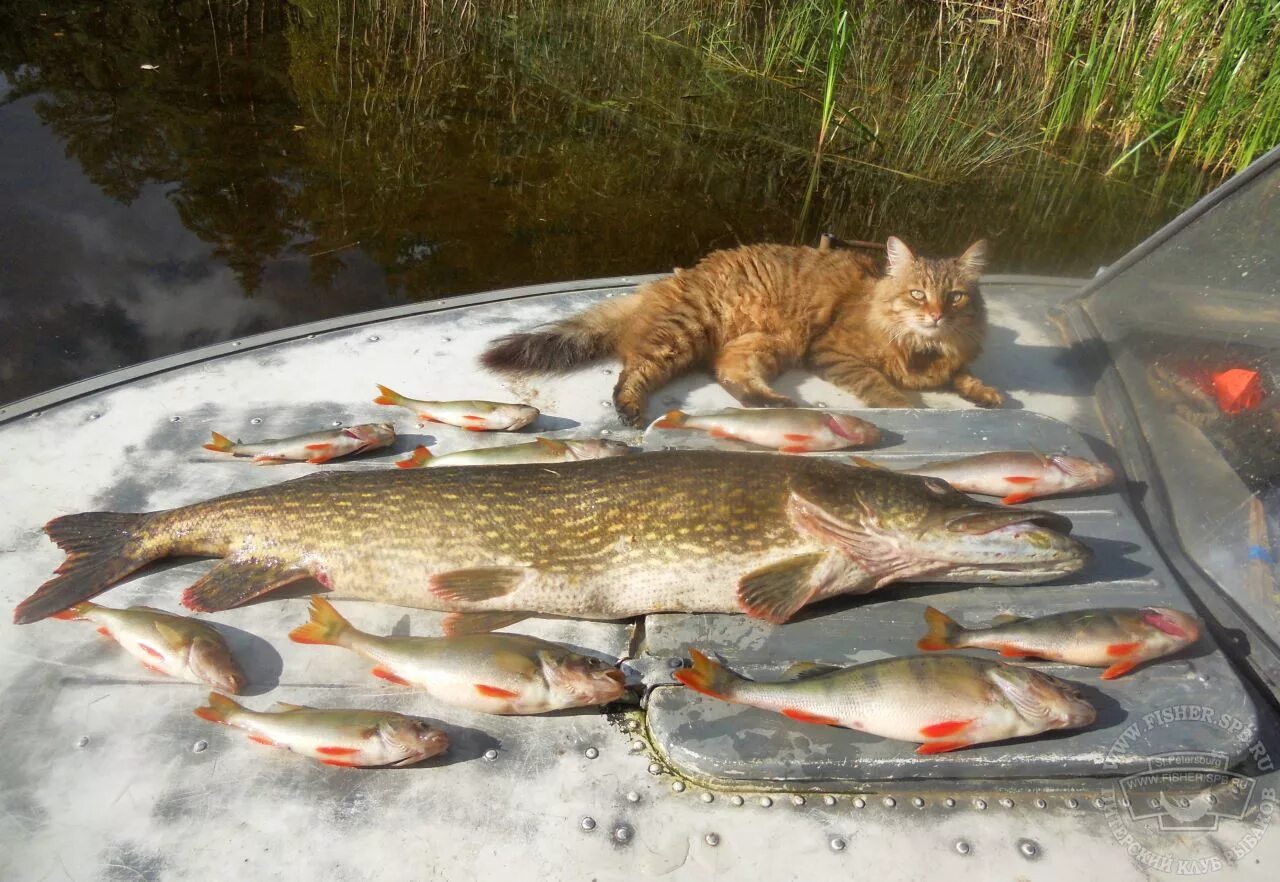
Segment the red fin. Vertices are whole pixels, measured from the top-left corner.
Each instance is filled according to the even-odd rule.
[[[473,422],[486,422],[486,417],[474,415],[467,414],[462,416],[462,420]]]
[[[419,445],[406,457],[395,462],[396,467],[404,469],[422,467],[432,456],[427,447],[423,445]]]
[[[1000,501],[1006,505],[1015,505],[1033,498],[1033,494],[1027,493],[1014,493],[1006,496]]]
[[[276,456],[266,455],[260,455],[252,457],[251,461],[253,463],[259,464],[274,463],[281,463],[289,461],[284,458]]]
[[[112,637],[111,633],[105,624],[104,626],[100,626],[95,630],[101,635],[107,637]]]
[[[518,693],[508,690],[484,684],[476,684],[475,689],[481,695],[493,698],[512,699],[520,697]]]
[[[146,662],[142,662],[143,666],[147,669],[155,673],[164,675],[168,675],[166,671],[156,666]]]
[[[1107,655],[1115,657],[1127,655],[1142,646],[1140,642],[1128,642],[1124,643],[1109,644],[1106,648]]]
[[[226,720],[216,709],[209,707],[199,707],[194,710],[194,714],[200,718],[210,722],[221,723],[225,724]]]
[[[163,654],[152,647],[144,643],[138,643],[137,645],[143,650],[155,658],[162,659],[164,658]]]
[[[783,438],[790,441],[811,441],[813,436],[809,434],[795,433],[784,433]]]
[[[322,759],[322,763],[330,766],[354,768],[358,765],[352,762],[334,759]]]
[[[927,738],[939,738],[955,734],[966,728],[972,723],[974,719],[954,720],[941,722],[920,728],[920,735]]]
[[[965,748],[969,746],[974,742],[958,739],[943,741],[936,741],[923,744],[918,747],[915,752],[921,755],[928,755],[952,751]]]
[[[687,415],[678,410],[673,410],[668,412],[661,418],[654,423],[653,427],[661,429],[673,429],[682,427]]]
[[[310,464],[322,464],[329,461],[334,457],[324,454],[312,457],[305,460]]]
[[[269,746],[276,746],[276,743],[272,740],[264,736],[256,734],[248,734],[248,740],[261,744]]]
[[[387,387],[380,384],[375,384],[379,390],[381,394],[373,400],[373,403],[383,405],[399,405],[403,397]]]
[[[735,437],[731,432],[719,427],[714,427],[707,432],[711,437],[719,439],[734,439]]]
[[[953,619],[931,606],[926,608],[924,615],[929,632],[917,642],[917,648],[923,651],[940,651],[955,648],[955,638],[958,632],[964,630]]]
[[[317,443],[305,445],[305,449],[312,450],[326,450],[332,447],[332,444],[328,442],[320,442],[322,443]]]
[[[796,454],[810,452],[810,447],[803,445],[786,445],[778,448],[781,453]]]
[[[791,708],[784,708],[780,712],[788,718],[802,722],[820,725],[838,725],[838,721],[833,718],[807,712],[802,710]]]
[[[52,614],[51,617],[60,620],[76,620],[82,617],[73,608],[69,608]]]
[[[1038,479],[1028,476],[1007,476],[1003,479],[1008,483],[1019,484],[1027,484],[1035,482]]]
[[[699,693],[723,700],[730,700],[729,694],[735,682],[740,679],[734,674],[699,651],[691,649],[692,668],[684,668],[674,671],[673,675],[676,680]]]
[[[379,666],[372,669],[371,673],[376,677],[380,678],[399,685],[407,686],[411,686],[412,684],[392,671],[383,667]]]
[[[219,433],[212,432],[212,442],[201,445],[206,449],[216,452],[229,452],[234,446],[234,442]]]
[[[359,753],[359,749],[351,747],[331,746],[321,746],[315,748],[315,752],[321,754],[328,756],[348,756]]]
[[[1110,680],[1120,677],[1132,670],[1137,665],[1137,661],[1127,660],[1117,663],[1107,668],[1101,676],[1101,679]]]
[[[1013,658],[1029,658],[1034,655],[1014,645],[1005,644],[999,647],[999,652],[1002,657]]]

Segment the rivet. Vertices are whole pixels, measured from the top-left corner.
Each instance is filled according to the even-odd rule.
[[[714,801],[714,795],[708,792],[705,792],[700,795],[700,800],[705,803],[710,803]]]
[[[314,334],[310,334],[306,335],[306,339],[314,339],[316,335],[313,333]]]
[[[800,795],[794,795],[792,798],[793,805],[797,806],[801,806],[805,805],[806,801],[804,797]]]
[[[853,804],[856,808],[860,809],[864,808],[866,803],[864,799],[860,797],[854,799]]]
[[[594,830],[596,826],[596,821],[590,817],[583,817],[580,823],[581,829],[588,832]]]
[[[88,736],[82,736],[78,738],[75,744],[76,747],[81,749],[87,746],[89,742]]]
[[[1120,800],[1121,806],[1127,809],[1131,804],[1129,799],[1126,797]],[[1215,796],[1209,795],[1207,800],[1211,806],[1212,805],[1216,804],[1217,800]]]
[[[231,344],[232,347],[237,347],[241,346],[241,341],[233,341]]]
[[[720,836],[713,832],[705,835],[704,840],[707,845],[713,847],[720,845]]]
[[[884,797],[882,801],[883,805],[888,808],[892,808],[896,806],[896,800],[892,797]]]
[[[173,423],[179,422],[181,421],[181,417],[176,415],[170,417],[170,422],[175,422]]]
[[[1025,857],[1029,859],[1037,857],[1039,853],[1039,847],[1033,840],[1021,840],[1018,846],[1020,853]]]
[[[369,342],[378,342],[381,338],[377,335],[370,335],[368,338]]]
[[[193,744],[193,752],[198,753],[204,752],[208,747],[208,742],[204,740],[199,740]]]
[[[1014,801],[1010,798],[1005,798],[1000,799],[1000,804],[1003,808],[1009,809],[1014,807]]]
[[[985,800],[978,798],[973,801],[974,808],[981,811],[987,809],[987,804]]]
[[[331,426],[335,427],[339,427],[343,425],[341,420],[334,420],[331,422]]]
[[[1073,809],[1077,808],[1079,804],[1077,798],[1068,798],[1065,803],[1067,807]]]
[[[914,807],[920,808],[924,807],[925,803],[924,798],[916,797],[911,800]]]
[[[632,837],[632,830],[628,827],[623,825],[616,828],[613,833],[613,838],[619,842],[628,842]]]
[[[847,843],[842,837],[835,837],[830,840],[830,849],[837,852],[844,850]]]
[[[599,406],[606,408],[612,407],[612,402],[608,401],[601,401]]]
[[[633,752],[638,752],[642,751],[646,749],[646,744],[641,740],[636,740],[631,743],[630,748]]]
[[[597,748],[593,747],[590,747],[585,750],[584,754],[586,758],[590,759],[594,759],[599,756],[599,752]]]
[[[971,850],[970,844],[964,840],[957,840],[954,847],[957,852],[962,855],[968,855]]]
[[[1210,794],[1207,797],[1207,802],[1211,805],[1217,805],[1219,800],[1216,795]],[[1126,797],[1122,802],[1124,807],[1129,807],[1129,801]]]
[[[731,803],[736,806],[740,806],[744,804],[744,798],[740,795],[735,795],[731,797]]]
[[[679,658],[672,658],[668,660],[668,664],[670,668],[675,669],[681,668],[683,665],[683,659]]]
[[[652,774],[656,775],[661,773],[662,769],[661,765],[655,762],[648,765],[648,771]]]
[[[498,753],[496,749],[489,748],[491,749],[486,750],[484,754],[484,759],[491,761],[496,760]]]
[[[674,792],[683,792],[686,788],[684,782],[680,781],[676,781],[672,783],[671,788]]]
[[[1093,803],[1095,807],[1100,809],[1105,807],[1105,801],[1100,797],[1094,799]]]
[[[772,806],[773,802],[771,798],[767,796],[762,796],[759,800],[759,804],[763,807],[769,808],[768,807]]]
[[[625,797],[629,802],[634,803],[638,803],[641,798],[639,793],[635,791],[629,791]]]
[[[101,416],[101,414],[96,412],[89,414],[88,419],[91,421],[99,419]]]
[[[1149,804],[1151,808],[1160,808],[1160,801],[1157,799],[1149,799]]]
[[[254,425],[262,424],[262,418],[255,417],[250,419],[250,423]]]
[[[948,797],[943,800],[944,805],[949,808],[954,807],[956,803],[955,798]]]
[[[1047,802],[1042,798],[1035,800],[1035,806],[1039,809],[1043,809],[1047,807]]]
[[[825,805],[830,806],[836,805],[837,801],[835,797],[831,795],[823,796],[823,801]]]

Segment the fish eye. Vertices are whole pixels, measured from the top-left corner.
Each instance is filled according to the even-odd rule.
[[[926,488],[935,496],[944,496],[948,495],[951,489],[950,485],[940,479],[932,478],[924,478],[923,481]]]
[[[967,297],[967,292],[957,290],[949,292],[947,296],[950,304],[954,306],[957,306],[963,303]]]
[[[912,299],[917,302],[924,302],[926,298],[925,292],[918,290],[911,290],[909,293]]]

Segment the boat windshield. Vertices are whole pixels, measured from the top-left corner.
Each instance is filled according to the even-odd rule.
[[[1254,626],[1274,658],[1280,634],[1280,591],[1277,540],[1280,535],[1280,152],[1274,151],[1180,222],[1176,222],[1099,280],[1080,302],[1105,345],[1133,407],[1134,425],[1115,425],[1120,436],[1133,431],[1143,436],[1151,481],[1143,506],[1162,508],[1162,524],[1175,535],[1184,552],[1218,588],[1218,601]]]

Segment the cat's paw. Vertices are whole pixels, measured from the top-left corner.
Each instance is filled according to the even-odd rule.
[[[1005,401],[1004,395],[992,387],[981,385],[976,385],[966,390],[963,397],[981,407],[988,408],[1000,407]]]

